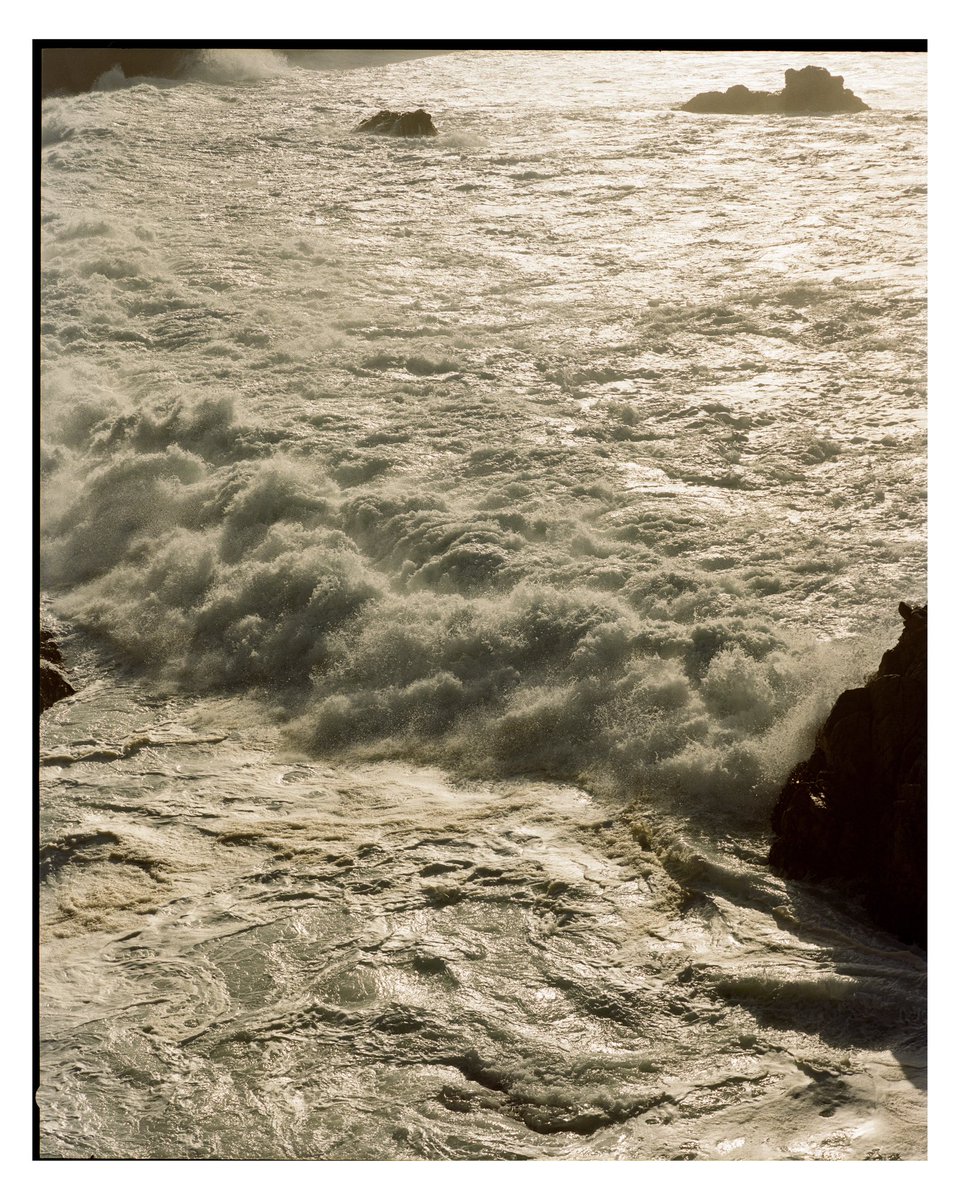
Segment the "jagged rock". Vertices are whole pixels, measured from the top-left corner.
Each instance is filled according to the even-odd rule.
[[[57,665],[62,665],[63,661],[62,655],[52,633],[45,629],[41,628],[39,636],[40,638],[40,658]]]
[[[58,701],[74,694],[75,690],[56,667],[41,659],[39,669],[39,679],[40,711],[42,712]]]
[[[40,713],[58,701],[74,694],[75,690],[59,668],[63,662],[62,654],[51,632],[41,627],[40,632],[39,696]]]
[[[832,76],[826,68],[809,66],[799,70],[788,69],[785,73],[785,86],[781,94],[783,111],[791,113],[844,112],[859,112],[868,110],[869,106],[849,89],[845,88],[843,76]]]
[[[879,670],[864,686],[843,692],[818,734],[813,755],[792,771],[771,816],[775,836],[769,853],[772,867],[786,877],[837,881],[864,897],[871,916],[882,926],[907,941],[926,945],[927,875],[926,753],[927,739],[927,608],[899,605],[904,627],[897,645],[883,655]]]
[[[431,115],[421,108],[415,111],[401,113],[388,110],[383,110],[355,127],[355,132],[363,132],[396,137],[431,137],[438,136],[438,132],[433,123]]]
[[[785,86],[781,92],[753,91],[742,85],[735,85],[722,92],[699,93],[681,107],[683,111],[702,113],[741,114],[786,113],[794,114],[811,113],[852,113],[867,110],[869,106],[843,85],[843,76],[831,76],[827,68],[808,66],[800,70],[788,69],[785,73]]]

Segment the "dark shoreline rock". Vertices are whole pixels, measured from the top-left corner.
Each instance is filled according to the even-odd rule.
[[[868,110],[869,106],[850,90],[845,88],[843,77],[831,75],[824,67],[808,66],[800,70],[788,69],[785,73],[785,86],[781,92],[753,91],[742,85],[735,85],[722,92],[701,92],[681,106],[682,111],[701,113],[730,114],[758,114],[775,113],[794,114],[817,113],[853,113]]]
[[[897,645],[883,655],[878,672],[865,685],[842,693],[818,734],[813,755],[791,772],[772,814],[774,837],[770,851],[770,865],[782,876],[836,882],[863,898],[873,920],[905,941],[927,945],[927,608],[899,605],[904,627]]]
[[[396,112],[389,110],[382,110],[372,117],[360,122],[353,131],[387,136],[411,138],[418,137],[438,137],[438,131],[433,123],[431,115],[421,108],[410,112]]]
[[[111,45],[44,47],[40,53],[40,85],[42,98],[59,93],[70,94],[89,90],[103,74],[119,66],[126,77],[177,78],[198,52],[188,47],[132,47],[115,43]]]
[[[59,668],[63,665],[63,656],[51,632],[41,626],[40,633],[39,695],[39,712],[43,712],[58,701],[74,694],[75,690]]]

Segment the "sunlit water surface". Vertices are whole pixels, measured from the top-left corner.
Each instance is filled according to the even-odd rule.
[[[920,56],[816,55],[872,106],[857,117],[697,117],[674,109],[694,92],[738,82],[774,90],[805,55],[471,52],[347,72],[299,70],[266,53],[211,55],[183,82],[105,80],[103,90],[43,103],[43,587],[80,692],[42,718],[42,1152],[50,1157],[533,1158],[916,1158],[925,1155],[925,958],[865,924],[854,902],[772,877],[765,865],[770,805],[839,690],[862,681],[897,635],[896,602],[925,596],[925,78]],[[442,136],[407,143],[350,133],[373,110],[426,107]]]

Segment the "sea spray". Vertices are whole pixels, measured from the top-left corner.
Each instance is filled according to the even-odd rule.
[[[256,56],[175,80],[127,79],[122,87],[45,100],[42,116],[41,577],[78,690],[41,718],[42,1152],[52,1157],[313,1158],[915,1158],[924,1155],[924,958],[871,926],[855,900],[772,876],[767,865],[769,807],[838,692],[861,681],[893,639],[897,601],[923,599],[925,510],[924,129],[922,67],[913,55],[824,54],[872,108],[860,118],[726,121],[677,113],[674,105],[722,72],[759,89],[801,64],[780,53],[739,56],[469,52],[344,73]],[[422,105],[442,117],[443,136],[416,145],[352,133],[370,111]]]
[[[732,570],[704,571],[679,587],[677,573],[652,571],[619,596],[580,585],[573,558],[570,584],[514,582],[518,557],[551,541],[558,557],[583,528],[568,517],[529,535],[521,510],[507,528],[483,513],[451,509],[442,498],[343,489],[307,459],[277,449],[235,419],[232,404],[221,398],[107,419],[90,428],[82,478],[61,471],[58,482],[70,499],[45,525],[44,574],[49,586],[73,587],[63,611],[111,641],[125,655],[195,689],[247,686],[284,695],[296,735],[319,754],[347,748],[436,760],[479,774],[545,773],[560,778],[597,780],[611,773],[626,789],[678,790],[703,804],[762,806],[842,682],[857,681],[854,658],[762,620],[743,598],[751,594]]]

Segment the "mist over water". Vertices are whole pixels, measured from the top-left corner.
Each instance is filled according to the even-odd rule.
[[[925,79],[919,56],[817,54],[873,107],[858,117],[698,117],[672,107],[710,86],[779,87],[792,55],[470,52],[339,72],[272,52],[204,52],[179,82],[104,78],[96,91],[43,102],[42,586],[87,688],[44,717],[44,1137],[48,1155],[232,1157],[917,1157],[923,1154],[922,960],[819,893],[774,879],[765,868],[766,815],[839,690],[862,681],[897,634],[896,602],[925,595]],[[359,136],[349,131],[371,111],[424,106],[442,134],[424,143]]]

